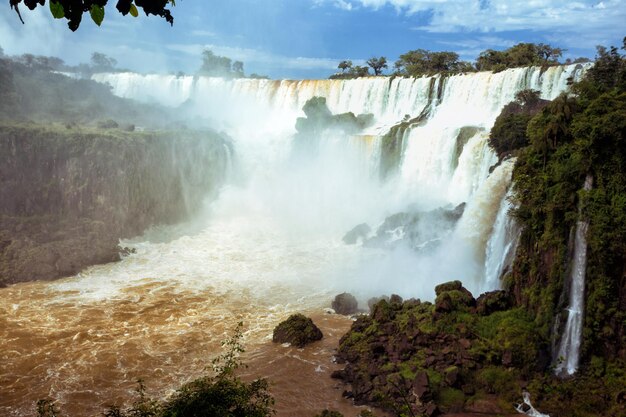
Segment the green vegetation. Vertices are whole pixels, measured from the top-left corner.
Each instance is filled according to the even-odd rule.
[[[489,71],[498,72],[510,68],[533,66],[546,67],[559,64],[558,58],[562,57],[563,49],[545,44],[521,43],[502,51],[490,49],[481,52],[474,63],[460,60],[459,56],[456,52],[448,51],[432,51],[424,49],[411,50],[401,55],[394,65],[394,76],[420,77],[427,75],[442,74],[446,75],[480,71]],[[331,79],[341,79],[363,77],[369,75],[368,67],[353,66],[352,61],[344,60],[339,63],[338,67],[341,71],[330,76]],[[387,60],[384,56],[379,58],[372,58],[367,61],[368,66],[372,68],[376,76],[382,75],[382,69],[387,67]],[[589,62],[588,58],[580,58],[573,60],[567,59],[566,64],[585,62]]]
[[[494,304],[492,299],[484,296],[477,300],[457,281],[436,287],[437,299],[435,304],[409,300],[402,303],[391,303],[384,300],[378,302],[369,317],[359,317],[350,330],[340,341],[339,356],[348,362],[343,374],[345,381],[351,383],[355,400],[372,404],[404,416],[419,415],[435,404],[442,412],[460,412],[466,401],[502,394],[510,402],[520,398],[524,377],[532,376],[540,366],[539,360],[546,345],[534,328],[532,317],[520,308],[507,310],[507,303]],[[420,401],[414,401],[412,391]]]
[[[216,55],[210,49],[205,49],[202,54],[202,64],[196,75],[229,78],[244,78],[244,63],[240,61],[233,61],[230,57]],[[269,79],[269,77],[253,73],[246,78],[261,79]]]
[[[498,51],[490,49],[482,52],[477,59],[475,65],[477,70],[482,71],[491,71],[498,72],[508,68],[512,68],[528,66],[546,66],[558,64],[558,58],[563,54],[563,49],[541,43],[537,44],[529,43],[520,43],[503,51]]]
[[[67,69],[61,60],[51,57],[35,56],[27,54],[21,56],[0,58],[0,121],[58,122],[71,128],[77,125],[93,125],[102,120],[113,119],[121,126],[139,125],[157,127],[169,126],[176,115],[157,105],[139,105],[134,101],[114,96],[109,86],[88,79],[72,78],[53,72]],[[93,53],[91,64],[71,68],[87,76],[96,71],[113,69],[116,63],[114,59],[98,53]]]
[[[395,75],[418,77],[424,75],[432,75],[436,73],[448,74],[452,73],[471,72],[475,71],[471,63],[459,60],[459,54],[447,51],[437,52],[430,51],[423,49],[416,49],[399,56],[401,57],[395,63]]]
[[[215,55],[211,50],[205,49],[202,54],[202,65],[198,72],[198,75],[213,76],[219,77],[240,78],[244,76],[243,63],[240,61],[232,61],[229,57]]]
[[[625,315],[618,306],[625,302],[623,272],[626,262],[626,178],[625,172],[626,158],[626,58],[618,54],[617,48],[599,48],[596,65],[589,70],[584,80],[573,88],[577,95],[573,97],[562,95],[541,110],[528,124],[527,133],[530,145],[520,151],[514,174],[517,208],[514,213],[523,228],[522,238],[510,284],[518,302],[530,308],[544,338],[550,337],[554,316],[565,307],[562,295],[568,270],[567,260],[570,237],[579,217],[579,206],[583,209],[582,216],[589,220],[588,247],[586,310],[583,339],[583,358],[593,355],[613,358],[626,340]],[[593,177],[594,185],[590,192],[581,191],[586,175]]]
[[[385,57],[375,58],[377,57],[371,57],[367,62],[368,66],[372,68],[376,76],[382,75],[382,70],[388,68],[387,61]]]
[[[516,150],[526,147],[529,143],[529,139],[527,133],[529,123],[538,112],[549,103],[539,98],[540,91],[530,90],[524,90],[517,93],[515,101],[506,105],[496,120],[490,134],[489,143],[501,159]]]
[[[340,73],[336,73],[330,76],[329,79],[349,79],[369,76],[369,68],[366,66],[353,66],[352,60],[346,60],[339,63],[338,67],[341,71]],[[384,59],[384,66],[386,69],[386,58],[382,57],[379,59]]]
[[[67,19],[69,28],[73,31],[76,31],[80,25],[84,13],[88,13],[96,25],[100,26],[105,16],[105,10],[108,0],[50,0],[49,3],[50,12],[55,19]],[[146,15],[150,14],[162,17],[173,26],[173,17],[170,11],[167,7],[175,5],[175,0],[160,0],[156,1],[144,0],[118,0],[116,3],[116,8],[121,14],[125,16],[129,14],[134,17],[138,17],[138,9],[142,9]],[[46,0],[24,0],[23,4],[31,10],[33,10],[38,6],[45,6]],[[9,0],[10,7],[15,10],[20,20],[24,23],[19,7],[22,2],[22,0]]]
[[[487,294],[476,301],[456,282],[438,286],[436,304],[408,301],[401,305],[381,301],[374,306],[371,316],[357,320],[348,334],[342,338],[339,353],[348,363],[340,377],[352,385],[352,393],[357,401],[374,404],[403,416],[429,412],[425,407],[435,404],[442,412],[456,412],[474,404],[486,404],[505,413],[512,412],[511,403],[520,399],[523,386],[529,390],[537,407],[555,417],[623,416],[626,411],[626,375],[624,347],[626,343],[626,283],[623,278],[626,267],[626,71],[626,57],[616,48],[599,47],[595,66],[589,70],[582,81],[572,86],[573,95],[563,94],[551,102],[539,99],[538,91],[520,91],[515,101],[504,108],[491,133],[490,142],[501,158],[511,153],[518,157],[514,172],[515,209],[513,213],[523,230],[512,272],[505,279],[505,291]],[[563,329],[554,327],[555,319],[567,304],[566,285],[576,224],[581,218],[589,221],[586,281],[586,293],[581,366],[575,378],[563,380],[553,375],[551,349]],[[518,65],[553,65],[562,51],[520,44],[489,64],[492,71]],[[383,149],[392,157],[402,145],[401,129],[413,121],[406,120],[383,140]],[[586,177],[593,178],[593,188],[588,191],[581,190]],[[419,405],[406,401],[408,393],[415,393]]]

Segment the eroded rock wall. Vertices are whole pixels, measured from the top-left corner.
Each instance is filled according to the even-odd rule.
[[[0,131],[0,284],[55,278],[74,274],[87,266],[119,259],[118,239],[138,235],[152,225],[173,223],[184,220],[200,208],[205,200],[215,194],[224,180],[229,162],[230,145],[227,140],[212,132],[125,132],[117,130],[105,131],[28,126],[1,126]]]

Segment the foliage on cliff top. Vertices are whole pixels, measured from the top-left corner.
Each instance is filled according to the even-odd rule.
[[[506,105],[496,119],[493,127],[490,132],[489,143],[501,159],[508,154],[518,149],[525,147],[529,144],[529,139],[527,135],[527,127],[532,118],[549,103],[539,98],[540,92],[536,90],[529,89],[520,91],[516,95],[516,100]]]

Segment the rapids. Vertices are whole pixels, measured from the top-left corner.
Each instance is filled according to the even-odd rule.
[[[230,182],[200,216],[184,226],[151,229],[143,236],[121,243],[137,251],[117,263],[91,267],[76,276],[52,282],[26,283],[0,289],[0,415],[13,416],[32,415],[36,400],[48,396],[57,399],[69,416],[96,415],[105,405],[127,401],[137,378],[143,378],[151,394],[164,395],[190,378],[199,376],[219,350],[220,343],[239,320],[245,322],[245,342],[253,358],[263,351],[277,360],[285,351],[267,348],[273,326],[293,312],[319,314],[337,292],[352,291],[363,303],[371,296],[394,293],[433,300],[435,284],[459,278],[474,293],[497,288],[509,241],[501,237],[507,224],[505,196],[510,185],[513,161],[506,161],[494,168],[497,158],[487,144],[488,132],[502,107],[512,100],[517,91],[528,88],[540,90],[543,98],[552,99],[567,88],[567,77],[579,77],[584,69],[581,65],[549,68],[521,68],[501,72],[411,79],[378,77],[353,80],[284,81],[202,78],[131,74],[96,74],[93,79],[111,84],[115,95],[174,106],[177,112],[206,118],[234,138],[234,156]],[[465,212],[453,230],[446,231],[434,249],[418,253],[402,245],[393,250],[343,244],[342,236],[354,226],[365,221],[376,228],[387,216],[405,210],[422,211],[455,206],[467,202]],[[314,96],[325,96],[332,112],[373,113],[377,123],[362,134],[347,138],[335,133],[324,134],[308,153],[294,152],[293,129],[305,101]],[[412,126],[406,133],[398,172],[382,181],[379,174],[383,135],[406,116],[427,115],[424,123]],[[460,129],[469,126],[478,128],[456,155]],[[303,407],[312,415],[326,406],[317,396]],[[277,398],[294,387],[274,385]],[[278,401],[279,415],[291,415]],[[276,380],[294,380],[275,373]]]

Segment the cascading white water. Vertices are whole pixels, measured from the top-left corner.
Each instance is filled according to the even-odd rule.
[[[502,237],[505,213],[503,201],[510,186],[513,161],[505,161],[494,168],[497,159],[487,142],[489,130],[500,111],[522,89],[538,89],[550,100],[566,89],[568,76],[580,76],[584,68],[578,65],[546,69],[530,68],[443,77],[300,81],[238,80],[130,74],[98,74],[93,79],[111,84],[116,95],[181,107],[171,111],[226,131],[233,139],[233,176],[200,218],[188,225],[154,230],[123,244],[136,250],[119,262],[91,267],[73,277],[52,282],[31,283],[0,289],[0,351],[6,352],[0,372],[0,414],[15,417],[29,414],[36,399],[50,396],[75,409],[75,415],[96,415],[100,410],[96,407],[114,398],[128,398],[134,378],[145,378],[160,396],[200,373],[220,347],[219,343],[239,321],[244,321],[246,346],[252,351],[266,342],[274,326],[293,312],[318,312],[337,292],[350,291],[360,299],[392,293],[432,300],[436,283],[459,278],[472,293],[498,287],[497,278],[485,278],[485,270],[496,270],[506,252]],[[303,116],[302,105],[313,96],[325,96],[332,112],[374,113],[375,124],[357,136],[327,131],[303,147],[294,137],[296,118]],[[342,235],[364,221],[375,228],[389,216],[402,211],[422,219],[416,229],[426,237],[414,246],[400,244],[387,248],[344,244]],[[381,136],[407,116],[420,119],[397,136],[403,141],[393,162],[395,169],[381,181],[385,143]],[[456,213],[460,202],[467,203],[462,217],[454,223],[440,213]]]
[[[523,403],[516,406],[516,411],[521,414],[524,414],[530,417],[551,417],[548,415],[540,412],[534,408],[531,402],[530,397],[530,393],[525,391],[523,394]]]
[[[584,307],[585,280],[586,270],[587,243],[586,236],[589,224],[586,220],[579,220],[576,225],[574,249],[569,282],[570,282],[569,304],[567,308],[567,319],[564,331],[561,337],[557,355],[557,363],[555,369],[555,374],[564,376],[573,375],[578,369],[582,331]],[[583,189],[589,191],[592,187],[593,181],[593,177],[588,175],[585,181]]]
[[[507,214],[513,207],[510,200],[511,192],[510,188],[505,197],[502,201],[493,227],[493,231],[487,244],[485,262],[485,278],[483,282],[483,290],[485,290],[498,287],[501,276],[505,269],[512,264],[514,257],[519,231],[513,218]]]
[[[485,268],[505,262],[494,257],[508,254],[491,235],[500,233],[506,216],[498,217],[510,180],[513,164],[507,161],[489,175],[497,159],[487,142],[489,130],[503,106],[513,100],[517,91],[530,88],[541,91],[543,98],[552,99],[567,88],[567,78],[580,76],[585,67],[574,65],[553,67],[543,71],[539,68],[512,69],[495,74],[487,72],[445,77],[399,78],[374,77],[350,80],[315,80],[291,81],[143,75],[127,73],[93,75],[94,80],[111,84],[116,95],[173,106],[182,105],[181,111],[209,118],[213,124],[225,129],[235,140],[235,150],[245,176],[244,184],[227,189],[212,209],[213,226],[237,212],[242,218],[265,224],[320,246],[332,246],[351,227],[363,221],[375,226],[388,215],[411,208],[420,212],[467,202],[467,209],[456,230],[445,235],[437,251],[419,255],[400,248],[392,253],[372,249],[338,248],[349,259],[318,276],[319,281],[339,276],[344,289],[365,291],[367,296],[392,291],[431,299],[434,283],[459,278],[474,292],[497,288],[497,279],[484,280]],[[332,135],[323,139],[314,154],[294,159],[292,151],[295,121],[306,101],[315,96],[324,96],[332,112],[374,113],[375,124],[361,135],[348,138]],[[404,134],[406,145],[399,164],[398,175],[380,183],[376,172],[381,158],[381,135],[408,115],[412,118],[426,114],[422,123],[408,128]],[[456,155],[460,130],[469,125],[477,131]],[[286,244],[298,246],[292,240]]]

